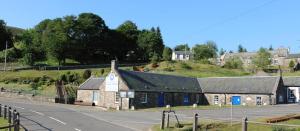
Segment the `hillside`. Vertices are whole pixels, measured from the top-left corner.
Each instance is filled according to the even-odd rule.
[[[151,63],[145,67],[146,71],[148,68],[150,72],[157,73],[166,74],[183,76],[190,77],[217,77],[236,76],[241,76],[250,75],[250,73],[244,71],[239,69],[227,69],[219,67],[219,66],[207,64],[203,64],[195,62],[187,61],[189,62],[178,62],[175,61],[171,62],[162,62],[157,65],[159,65],[157,68],[153,68]]]
[[[7,29],[11,31],[14,37],[15,36],[21,34],[24,30],[24,29],[16,27],[8,26],[7,25]]]

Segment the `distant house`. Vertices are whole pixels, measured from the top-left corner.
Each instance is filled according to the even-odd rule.
[[[187,60],[191,60],[193,57],[193,53],[190,51],[173,51],[172,54],[172,60],[184,60],[182,61]]]
[[[278,65],[288,67],[290,61],[292,60],[296,63],[295,64],[300,62],[300,54],[290,54],[288,48],[278,48],[278,49],[271,51],[268,52],[271,54],[271,59],[270,57],[271,63],[271,65],[275,65],[274,66]],[[243,66],[246,67],[253,65],[253,60],[257,54],[257,52],[243,52],[239,53],[226,53],[223,55],[219,57],[219,63],[221,66],[225,64],[229,58],[238,58],[243,62]]]

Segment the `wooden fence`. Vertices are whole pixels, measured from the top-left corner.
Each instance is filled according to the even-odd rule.
[[[19,112],[16,111],[16,109],[12,109],[12,108],[6,105],[4,105],[4,106],[0,104],[0,118],[4,118],[4,120],[7,120],[8,125],[3,127],[0,127],[0,130],[5,129],[9,130],[7,131],[12,131],[12,130],[16,131],[20,131],[20,127],[24,129],[26,131],[28,131],[25,127],[20,124],[20,116]]]

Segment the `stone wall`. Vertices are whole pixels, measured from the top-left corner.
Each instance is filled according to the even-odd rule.
[[[263,105],[268,105],[272,104],[274,100],[272,100],[273,96],[272,95],[256,94],[205,94],[205,96],[207,100],[208,104],[213,105],[215,105],[214,101],[214,97],[216,96],[220,97],[219,98],[218,104],[227,105],[225,104],[230,105],[231,103],[231,97],[234,96],[240,96],[241,98],[241,105],[256,105],[256,101],[257,97],[261,97],[262,106]]]
[[[81,100],[79,101],[83,100],[81,101],[91,103],[93,102],[93,90],[77,90],[77,100]]]
[[[196,93],[183,93],[169,92],[165,92],[164,95],[164,104],[163,106],[167,105],[174,106],[184,106],[196,104],[200,105],[201,104],[205,104],[204,101],[205,101],[203,95],[204,94]],[[138,109],[143,108],[159,107],[159,97],[161,94],[161,92],[135,92],[135,98],[133,99],[131,99],[131,105]],[[141,99],[141,95],[144,93],[148,94],[147,95],[147,103],[143,103]],[[184,96],[188,96],[188,103],[185,103],[184,100]]]
[[[116,92],[110,91],[105,91],[106,82],[104,81],[100,87],[100,95],[99,106],[107,108],[112,108],[116,109],[120,107],[120,108],[125,109],[129,109],[129,99],[127,98],[122,98],[122,104],[121,102],[121,98],[119,98],[119,102],[116,102]],[[118,83],[119,89],[117,90],[122,91],[128,91],[128,87],[127,86],[119,75],[115,70],[112,70],[111,73],[115,73],[115,74],[119,79]]]

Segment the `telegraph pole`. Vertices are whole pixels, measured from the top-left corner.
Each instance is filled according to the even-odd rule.
[[[8,44],[6,40],[6,45],[5,54],[5,58],[4,71],[6,71],[7,57],[7,52]]]

